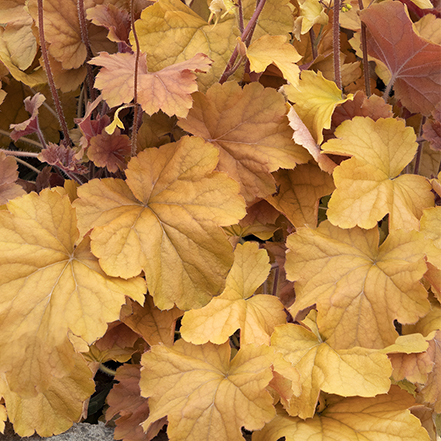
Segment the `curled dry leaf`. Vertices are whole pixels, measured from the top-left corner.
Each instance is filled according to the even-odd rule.
[[[45,96],[40,93],[36,93],[32,98],[28,96],[24,101],[25,110],[31,114],[30,118],[22,123],[14,124],[10,124],[10,129],[13,129],[10,136],[14,141],[16,141],[23,136],[28,135],[34,133],[38,130],[39,126],[38,121],[38,110],[45,100]]]
[[[88,19],[98,26],[102,26],[108,29],[108,39],[115,42],[122,43],[126,43],[126,46],[129,47],[130,19],[130,15],[128,11],[120,8],[112,4],[98,4],[93,7],[88,9],[86,15]]]
[[[10,200],[25,194],[25,192],[21,186],[15,183],[18,177],[17,164],[15,160],[12,156],[8,156],[4,153],[0,151],[0,205],[4,204]]]
[[[72,148],[67,148],[61,145],[57,145],[52,143],[48,143],[48,147],[40,152],[38,156],[39,160],[58,167],[62,170],[69,172],[80,173],[85,173],[88,169],[77,160],[75,156],[75,152]]]
[[[423,137],[429,142],[432,149],[437,151],[441,151],[441,104],[439,104],[432,112],[433,119],[428,119],[423,126]]]

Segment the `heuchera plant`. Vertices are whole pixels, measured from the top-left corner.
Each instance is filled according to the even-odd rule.
[[[94,376],[100,368],[115,376],[115,385],[108,395],[104,418],[116,425],[114,438],[129,441],[153,440],[163,428],[171,441],[251,441],[304,440],[435,441],[441,425],[441,10],[439,0],[386,1],[266,0],[12,0],[0,4],[0,143],[0,431],[8,419],[19,436],[59,434],[86,417],[89,400],[95,390]],[[120,363],[115,373],[103,364],[111,360]]]

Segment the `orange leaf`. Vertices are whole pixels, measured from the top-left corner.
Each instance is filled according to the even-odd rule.
[[[145,433],[141,427],[141,423],[146,420],[149,414],[148,400],[140,395],[140,389],[139,385],[140,377],[140,365],[126,364],[119,367],[114,379],[120,383],[114,385],[108,395],[106,400],[109,407],[106,412],[106,422],[110,421],[114,416],[120,415],[115,421],[116,427],[114,433],[114,438],[133,441],[148,441],[154,438],[167,420],[164,418],[159,421]]]
[[[144,111],[150,115],[160,110],[170,116],[175,115],[185,118],[192,104],[191,94],[197,91],[196,76],[194,72],[207,72],[212,61],[204,54],[199,53],[189,60],[168,66],[157,72],[148,72],[145,53],[140,55],[138,69],[138,101]],[[110,54],[103,52],[98,56],[94,58],[89,62],[103,67],[96,77],[95,87],[102,90],[103,96],[110,107],[118,106],[124,103],[130,103],[134,96],[134,86],[135,54],[125,53]]]
[[[301,164],[293,170],[280,170],[274,174],[278,187],[278,191],[277,195],[273,195],[266,198],[276,209],[283,213],[292,222],[295,227],[299,227],[307,225],[312,226],[317,226],[318,208],[320,197],[330,194],[335,189],[332,178],[329,174],[322,171],[316,166],[312,164]]]
[[[119,129],[117,129],[110,135],[104,131],[90,139],[90,144],[87,153],[88,158],[93,161],[96,166],[101,167],[106,167],[109,171],[115,173],[118,169],[122,170],[126,168],[126,159],[130,157],[131,147],[131,143],[130,138],[126,135],[121,135]]]
[[[366,24],[368,32],[368,51],[370,55],[382,61],[387,67],[392,75],[390,83],[394,85],[395,96],[413,113],[422,113],[427,116],[441,100],[441,46],[430,42],[420,37],[414,30],[406,8],[401,2],[386,1],[379,4],[375,4],[359,12],[362,21]]]
[[[0,205],[4,204],[10,200],[25,194],[25,192],[21,186],[15,183],[18,177],[17,166],[16,160],[12,156],[8,156],[4,153],[0,151]]]
[[[121,320],[134,331],[141,335],[150,346],[161,343],[167,345],[172,346],[174,341],[176,320],[183,315],[184,312],[175,307],[170,310],[161,310],[154,305],[152,297],[147,294],[144,306],[142,306],[136,302],[129,300],[127,305],[124,305],[121,312]]]
[[[274,180],[270,173],[280,168],[293,168],[298,163],[308,162],[309,154],[302,148],[295,145],[291,138],[292,134],[286,115],[286,109],[283,97],[273,89],[265,88],[258,83],[247,84],[243,89],[235,82],[227,82],[223,85],[215,84],[204,95],[200,92],[193,94],[194,104],[186,119],[181,119],[178,124],[185,130],[214,144],[220,151],[218,169],[227,173],[241,184],[241,192],[247,201],[251,202],[257,197],[265,197],[275,192]]]

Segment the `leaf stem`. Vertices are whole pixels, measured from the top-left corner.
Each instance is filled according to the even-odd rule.
[[[114,376],[116,375],[116,371],[109,368],[102,363],[100,363],[99,368],[102,372],[110,376]]]
[[[40,170],[35,167],[31,165],[25,161],[17,157],[16,156],[15,160],[25,166],[38,174],[42,171]]]
[[[369,65],[367,47],[367,28],[364,22],[361,22],[361,42],[363,57],[362,61],[365,85],[366,97],[370,97],[371,93],[370,84]],[[359,10],[363,10],[364,6],[363,5],[363,0],[358,0]]]
[[[38,10],[39,33],[41,50],[45,67],[48,82],[55,106],[57,114],[58,119],[64,135],[63,143],[66,148],[70,148],[71,142],[65,117],[54,81],[50,65],[44,34],[43,4],[43,0],[37,0]]]
[[[385,102],[388,102],[389,98],[389,95],[393,86],[394,82],[394,78],[392,77],[387,86],[383,94],[382,98],[383,98]]]
[[[131,26],[135,41],[136,47],[135,63],[134,82],[134,100],[133,98],[134,106],[134,115],[133,120],[132,131],[131,144],[132,142],[131,151],[131,155],[132,157],[136,155],[137,145],[138,118],[138,110],[137,95],[138,73],[138,68],[140,51],[140,47],[139,42],[134,23],[135,23],[134,14],[134,0],[131,0]]]
[[[242,34],[244,30],[243,10],[242,1],[242,0],[238,0],[238,9],[239,29],[241,33]]]
[[[0,149],[0,152],[2,152],[8,155],[19,157],[21,156],[24,157],[38,157],[39,153],[30,152],[16,151],[10,150]]]
[[[260,0],[251,18],[243,32],[242,31],[241,39],[246,45],[248,47],[250,43],[255,27],[258,18],[267,0]],[[219,80],[219,83],[222,84],[232,75],[237,68],[233,70],[238,54],[238,50],[236,46],[226,66],[224,71]]]
[[[341,69],[340,64],[340,27],[339,22],[340,4],[340,0],[334,0],[333,13],[333,47],[334,69],[334,79],[337,86],[341,91],[342,89]]]
[[[39,142],[25,137],[21,137],[20,140],[21,141],[26,142],[37,147],[41,149],[44,148]],[[10,139],[10,133],[4,130],[0,129],[0,135],[8,136]]]
[[[312,57],[313,62],[317,57],[318,56],[316,44],[316,38],[315,33],[312,27],[311,27],[309,31],[309,35],[311,43]]]
[[[89,92],[89,96],[92,102],[96,99],[96,93],[93,84],[93,77],[92,66],[87,62],[93,58],[93,54],[91,48],[88,33],[85,13],[84,4],[84,0],[77,0],[77,5],[80,28],[81,39],[86,48],[86,52],[87,54],[86,58],[87,77],[87,81]]]
[[[422,155],[423,147],[423,141],[418,141],[418,148],[416,153],[415,162],[413,173],[413,174],[418,175],[419,173],[419,169]],[[419,132],[419,137],[421,137],[424,123],[426,122],[426,118],[424,115],[421,120],[421,122]]]

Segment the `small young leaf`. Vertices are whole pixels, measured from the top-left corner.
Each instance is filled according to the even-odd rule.
[[[201,344],[209,342],[220,344],[224,343],[237,329],[241,330],[240,339],[241,345],[253,343],[258,344],[269,344],[269,340],[275,326],[286,322],[286,316],[282,304],[276,296],[262,294],[253,296],[254,292],[266,279],[270,270],[269,259],[265,250],[259,250],[257,243],[246,242],[242,245],[238,244],[235,251],[235,260],[226,281],[225,291],[219,296],[212,299],[210,303],[201,309],[187,311],[182,319],[181,334],[185,340],[194,344]]]

